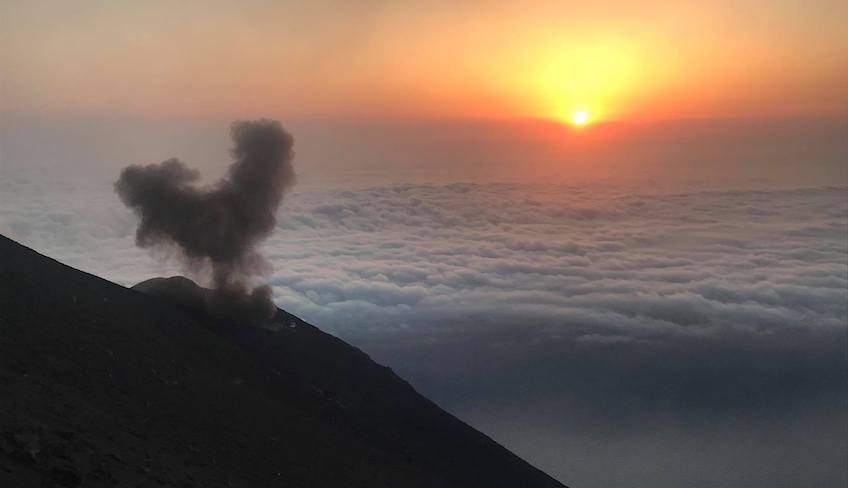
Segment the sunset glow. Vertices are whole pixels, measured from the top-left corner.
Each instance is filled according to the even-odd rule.
[[[3,33],[3,65],[7,67],[2,110],[59,112],[138,112],[153,115],[240,115],[275,110],[284,113],[332,116],[421,117],[545,118],[555,120],[570,119],[577,105],[590,108],[591,122],[614,120],[833,113],[834,107],[848,104],[846,89],[824,91],[823,86],[848,86],[848,74],[839,60],[848,55],[840,20],[848,15],[845,2],[829,5],[828,13],[807,24],[793,20],[816,10],[789,0],[764,10],[754,2],[724,1],[686,5],[668,1],[625,3],[607,8],[567,2],[498,3],[479,8],[432,0],[415,8],[388,4],[357,13],[357,23],[345,20],[355,12],[344,4],[325,0],[312,7],[260,2],[224,7],[215,16],[205,16],[201,4],[154,2],[102,9],[67,20],[72,9],[59,1],[54,9],[38,9],[25,2],[6,2],[0,15],[15,19]],[[149,80],[128,92],[122,88],[141,79]],[[201,19],[188,29],[179,19]]]
[[[589,119],[588,115],[586,111],[581,110],[573,113],[571,119],[573,124],[577,126],[582,126],[587,124]]]

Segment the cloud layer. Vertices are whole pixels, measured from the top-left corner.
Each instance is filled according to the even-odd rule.
[[[296,192],[284,206],[277,231],[261,249],[275,269],[268,279],[278,305],[351,341],[400,372],[428,396],[574,486],[632,486],[635,481],[658,486],[766,486],[775,482],[825,485],[845,482],[844,459],[848,447],[837,425],[846,426],[848,276],[848,191],[845,187],[721,192],[694,191],[677,193],[599,185],[447,184],[385,186],[355,190],[314,189]],[[157,264],[133,247],[133,219],[107,193],[71,184],[0,181],[0,231],[64,262],[125,284],[177,270]],[[687,453],[666,469],[645,467],[672,452]],[[757,460],[769,468],[733,464],[723,472],[716,467],[738,457]]]
[[[335,327],[362,330],[350,317],[367,317],[371,327],[396,328],[399,322],[429,323],[439,316],[467,315],[518,316],[525,322],[542,321],[559,332],[586,341],[649,340],[675,336],[710,336],[729,332],[763,334],[801,327],[822,331],[844,326],[846,274],[844,189],[653,195],[626,195],[609,188],[581,188],[508,185],[454,185],[440,186],[395,186],[352,192],[302,194],[287,210],[285,237],[270,241],[267,252],[281,265],[279,274],[272,279],[279,302]],[[585,332],[572,325],[581,321],[590,326]]]

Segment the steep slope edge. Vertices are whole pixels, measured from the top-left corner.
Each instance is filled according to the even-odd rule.
[[[355,348],[280,310],[277,315],[275,330],[216,325],[171,304],[70,268],[0,236],[0,486],[133,486],[440,487],[562,487],[562,485],[422,397],[411,386]]]

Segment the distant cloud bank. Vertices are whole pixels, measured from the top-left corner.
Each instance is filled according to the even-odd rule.
[[[845,440],[827,422],[845,423],[848,319],[848,188],[678,193],[637,193],[621,187],[499,184],[385,185],[363,190],[314,190],[295,192],[283,207],[276,232],[261,248],[275,270],[268,278],[278,305],[366,349],[377,360],[388,363],[428,395],[574,486],[602,469],[603,455],[618,456],[634,446],[611,439],[604,448],[577,443],[601,432],[634,432],[657,453],[673,444],[675,433],[645,434],[653,426],[681,425],[689,439],[709,439],[721,448],[679,461],[679,471],[651,475],[658,486],[686,483],[685,471],[696,472],[731,455],[794,458],[747,479],[752,487],[803,475],[802,484],[844,483]],[[127,285],[157,274],[175,274],[179,266],[164,267],[133,246],[133,215],[117,206],[109,189],[94,191],[68,183],[53,184],[6,180],[0,183],[0,231],[58,260]],[[751,468],[740,465],[702,478],[723,486]],[[623,464],[621,476],[638,476],[638,461],[631,457]],[[579,452],[595,454],[595,462],[573,460]],[[602,478],[607,486],[626,486],[611,478]],[[713,425],[714,437],[702,436]]]

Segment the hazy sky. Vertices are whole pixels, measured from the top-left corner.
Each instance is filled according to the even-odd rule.
[[[267,0],[183,2],[161,1],[5,1],[1,7],[2,108],[18,112],[247,116],[281,112],[291,116],[332,115],[568,118],[573,110],[585,109],[593,120],[843,113],[848,107],[848,48],[844,35],[848,3],[837,0],[726,0],[690,3],[671,0],[607,2],[519,1],[515,2],[428,0],[399,2],[365,1],[330,1],[288,2]]]

